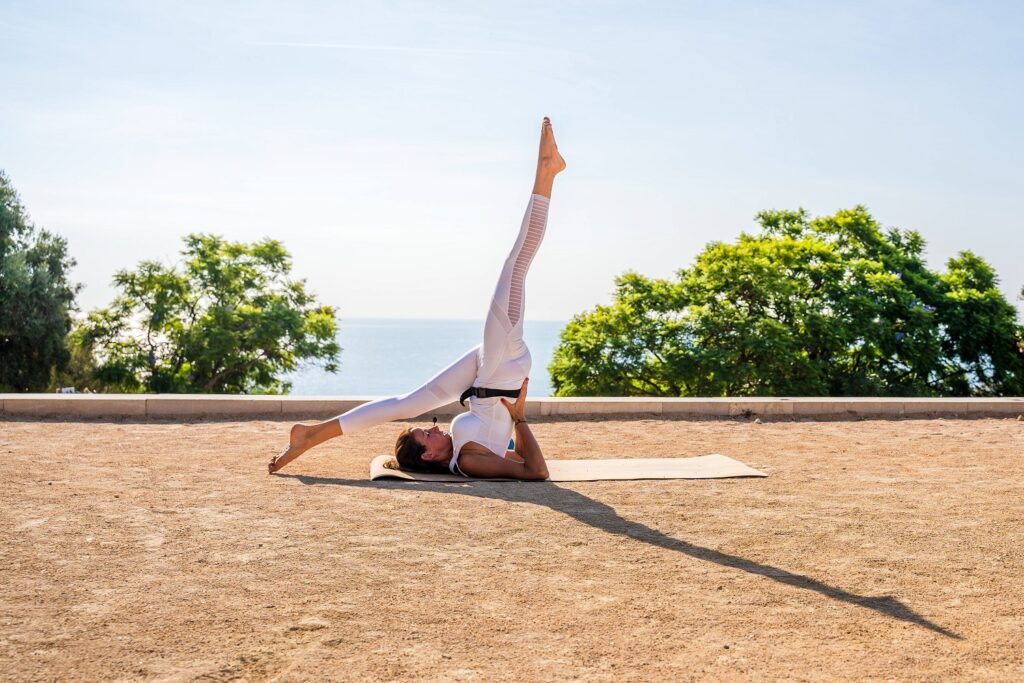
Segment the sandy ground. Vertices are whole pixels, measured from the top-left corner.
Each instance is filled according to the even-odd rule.
[[[395,423],[328,443],[270,478],[264,466],[287,432],[284,422],[98,422],[0,421],[0,447],[7,477],[2,486],[0,565],[0,678],[11,680],[153,679],[164,680],[600,680],[777,679],[1022,680],[1024,671],[1024,422],[997,419],[816,422],[687,421],[614,419],[534,422],[548,457],[656,457],[724,453],[771,474],[767,479],[551,483],[374,484],[366,480],[369,458],[393,445]]]

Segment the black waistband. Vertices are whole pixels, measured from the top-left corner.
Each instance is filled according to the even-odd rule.
[[[511,390],[507,390],[479,387],[471,387],[464,391],[459,400],[460,404],[464,406],[466,399],[472,396],[479,398],[486,398],[502,396],[503,397],[518,398],[520,394],[520,389]]]

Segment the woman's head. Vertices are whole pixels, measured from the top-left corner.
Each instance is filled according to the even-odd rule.
[[[453,451],[451,435],[435,426],[429,429],[411,428],[402,431],[398,436],[395,447],[395,455],[401,468],[414,471],[429,472],[448,472],[448,463],[452,456]]]

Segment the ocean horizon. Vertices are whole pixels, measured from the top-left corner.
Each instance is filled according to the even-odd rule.
[[[355,395],[381,397],[402,394],[417,388],[472,347],[482,342],[483,320],[391,318],[339,318],[337,340],[342,349],[339,372],[330,373],[315,365],[306,366],[286,377],[292,384],[291,396],[324,395]],[[566,321],[528,321],[524,324],[524,338],[531,352],[533,362],[529,395],[533,397],[551,396],[553,392],[548,368]]]

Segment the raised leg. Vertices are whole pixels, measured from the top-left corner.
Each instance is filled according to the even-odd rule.
[[[528,365],[528,351],[522,341],[525,306],[525,282],[528,271],[543,239],[547,221],[548,210],[554,177],[567,166],[558,151],[550,121],[545,117],[542,127],[540,147],[533,191],[518,236],[507,258],[495,289],[485,324],[481,365],[475,385],[503,389],[517,389],[523,380],[523,363],[516,363],[515,359],[527,358],[524,362]]]

